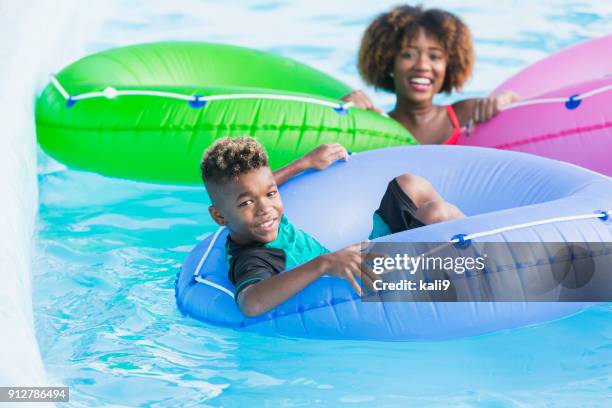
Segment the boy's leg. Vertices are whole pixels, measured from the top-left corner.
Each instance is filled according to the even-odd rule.
[[[398,180],[401,180],[410,194],[420,200],[422,195],[421,190],[423,186],[410,182],[409,175],[404,175],[393,179],[389,184],[383,196],[379,207],[374,214],[373,231],[370,237],[376,237],[420,227],[424,225],[421,221],[416,218],[417,206],[410,196],[404,190]],[[380,220],[384,223],[385,228],[381,228],[381,222],[377,221]],[[423,196],[428,198],[428,195]]]
[[[396,177],[397,184],[416,206],[416,210],[412,215],[426,225],[441,222],[463,217],[464,215],[457,207],[447,202],[442,198],[429,181],[422,177],[407,173]]]
[[[422,177],[410,174],[404,174],[395,178],[390,182],[378,208],[374,216],[374,228],[370,237],[375,238],[390,233],[395,233],[419,227],[433,223],[445,221],[463,216],[461,212],[454,206],[444,201],[434,188],[431,183]],[[382,228],[377,224],[378,219],[384,222],[386,232],[381,234]]]
[[[417,208],[421,207],[424,204],[431,201],[443,201],[442,197],[437,192],[430,182],[424,178],[413,174],[405,173],[395,178],[396,182],[402,190],[413,202]]]
[[[456,206],[444,201],[429,201],[420,206],[416,211],[415,216],[426,225],[447,221],[465,216]]]

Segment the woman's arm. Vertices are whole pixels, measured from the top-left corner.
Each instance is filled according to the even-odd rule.
[[[500,110],[506,106],[518,101],[522,98],[517,94],[511,91],[507,91],[493,97],[467,99],[455,103],[453,106],[459,122],[462,127],[466,125],[471,119],[476,123],[486,122],[491,119],[500,112]]]
[[[360,108],[384,114],[384,111],[376,106],[374,104],[371,100],[363,91],[359,90],[355,90],[341,98],[344,102],[351,102],[356,106]]]

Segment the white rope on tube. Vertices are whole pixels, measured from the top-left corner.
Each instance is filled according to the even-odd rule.
[[[51,82],[66,100],[75,101],[99,98],[111,99],[121,96],[150,96],[180,100],[204,104],[208,102],[226,100],[242,100],[247,99],[270,100],[275,100],[306,103],[328,107],[343,112],[354,106],[353,102],[341,103],[332,102],[318,98],[294,95],[247,93],[225,94],[205,96],[201,96],[162,91],[150,90],[118,90],[112,87],[107,87],[102,91],[89,92],[73,96],[68,93],[55,76],[51,76]]]

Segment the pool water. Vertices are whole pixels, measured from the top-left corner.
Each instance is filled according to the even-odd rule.
[[[545,406],[609,406],[612,399],[612,305],[602,305],[558,321],[471,338],[439,342],[407,342],[403,343],[324,341],[270,337],[218,328],[179,315],[174,298],[174,278],[185,256],[196,243],[216,229],[207,211],[209,201],[203,188],[154,185],[102,177],[95,174],[69,170],[39,152],[40,205],[33,276],[33,297],[36,334],[49,378],[71,387],[71,406],[340,406],[479,406],[494,407]],[[224,42],[263,49],[300,60],[325,71],[358,88],[362,88],[354,63],[361,33],[372,17],[397,2],[367,1],[358,2],[208,1],[185,0],[170,2],[158,1],[122,1],[115,16],[104,23],[98,37],[88,45],[88,52],[139,42],[178,39]],[[463,94],[439,98],[440,102],[484,94],[519,68],[565,46],[606,33],[612,22],[612,5],[601,2],[479,2],[467,0],[448,2],[425,2],[426,6],[440,6],[459,14],[473,29],[478,57],[475,76]],[[366,88],[378,104],[390,109],[393,98]]]

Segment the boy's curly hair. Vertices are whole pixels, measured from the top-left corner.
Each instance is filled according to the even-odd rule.
[[[268,166],[268,157],[264,149],[258,141],[251,137],[241,137],[233,138],[225,137],[218,140],[209,148],[205,151],[200,167],[202,180],[205,184],[209,183],[220,184],[228,181],[250,171],[258,169],[262,167]]]
[[[411,6],[405,5],[393,8],[389,12],[379,15],[370,25],[365,32],[360,47],[358,61],[359,72],[365,81],[377,88],[381,88],[390,92],[395,92],[393,79],[390,75],[393,70],[396,56],[401,50],[405,42],[417,35],[419,28],[423,27],[428,34],[433,35],[439,40],[447,56],[448,63],[441,92],[449,93],[454,89],[459,90],[472,73],[474,58],[474,54],[470,30],[457,16],[440,9],[431,9],[423,10],[422,6]]]

